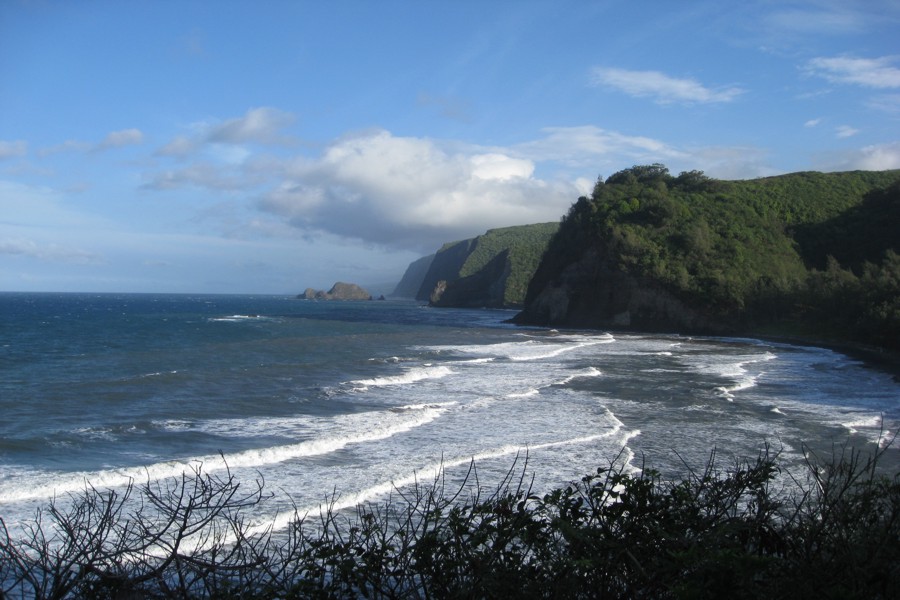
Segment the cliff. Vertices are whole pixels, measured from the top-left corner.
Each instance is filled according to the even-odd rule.
[[[488,230],[485,234],[469,239],[445,244],[435,255],[422,279],[415,297],[419,300],[429,301],[432,305],[446,307],[491,307],[496,308],[519,307],[523,305],[528,284],[550,239],[559,227],[558,223],[543,223]]]
[[[417,295],[422,284],[435,257],[434,253],[412,262],[407,268],[401,280],[396,286],[390,295],[394,297],[405,298],[415,298]]]
[[[333,286],[328,292],[311,288],[307,288],[302,294],[298,295],[298,299],[317,300],[336,300],[340,301],[353,300],[373,300],[372,296],[366,290],[355,284],[351,283],[337,282]]]
[[[673,178],[662,164],[629,168],[597,183],[590,197],[579,198],[562,220],[528,287],[523,311],[514,319],[517,323],[555,326],[726,334],[802,335],[900,349],[900,171],[831,173],[798,173],[746,181],[719,181],[691,171]]]

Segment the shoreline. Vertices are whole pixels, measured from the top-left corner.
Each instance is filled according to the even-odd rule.
[[[900,353],[877,346],[873,346],[854,342],[794,335],[784,335],[747,332],[747,336],[762,341],[788,344],[798,346],[809,346],[831,350],[861,361],[866,367],[882,371],[890,375],[894,381],[900,383]]]

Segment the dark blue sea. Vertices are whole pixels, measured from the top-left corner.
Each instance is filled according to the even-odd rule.
[[[206,472],[229,469],[240,478],[263,480],[275,497],[265,506],[278,527],[289,509],[313,510],[328,499],[338,507],[379,500],[396,489],[440,475],[460,479],[474,458],[479,484],[488,487],[515,465],[534,475],[536,488],[547,490],[617,461],[626,468],[647,464],[675,476],[687,466],[702,467],[713,449],[721,458],[754,457],[768,444],[788,464],[799,464],[808,450],[827,455],[835,444],[885,448],[900,423],[900,385],[888,375],[834,351],[751,340],[536,329],[509,325],[510,311],[434,309],[411,302],[316,302],[273,296],[38,294],[0,293],[0,516],[10,525],[29,518],[52,498],[63,499],[89,484],[101,490],[172,477],[200,464]]]

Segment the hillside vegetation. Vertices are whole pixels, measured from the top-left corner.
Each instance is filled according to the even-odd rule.
[[[423,278],[416,299],[427,300],[438,306],[509,307],[522,307],[528,285],[552,236],[559,229],[559,223],[552,222],[487,230],[485,234],[470,239],[444,244],[436,254]]]
[[[694,170],[673,177],[662,164],[627,168],[597,183],[590,197],[580,197],[565,216],[530,284],[520,322],[577,326],[615,326],[707,332],[774,333],[808,335],[900,348],[900,192],[900,171],[828,173],[805,172],[746,181],[718,181]]]

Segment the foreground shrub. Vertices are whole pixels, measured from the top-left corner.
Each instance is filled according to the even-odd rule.
[[[714,452],[705,466],[679,481],[668,481],[648,466],[631,473],[614,466],[600,468],[580,481],[539,497],[532,493],[525,469],[513,470],[488,494],[480,485],[473,464],[464,485],[448,491],[444,479],[396,490],[386,502],[363,505],[350,514],[327,508],[313,518],[296,517],[286,532],[250,526],[247,516],[268,499],[261,480],[246,486],[229,474],[214,476],[197,469],[177,479],[114,492],[88,488],[65,504],[53,502],[14,536],[0,519],[0,597],[73,598],[357,598],[896,598],[900,592],[900,474],[885,476],[876,469],[879,456],[850,450],[824,462],[810,456],[803,476],[781,473],[778,457],[765,452],[755,460],[721,468]]]

